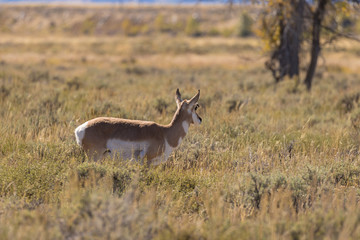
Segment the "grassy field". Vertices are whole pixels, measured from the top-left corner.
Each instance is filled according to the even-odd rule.
[[[106,34],[98,29],[94,32],[76,32],[36,28],[39,9],[8,6],[0,15],[22,12],[34,21],[30,27],[35,33],[21,32],[22,24],[7,19],[1,31],[0,48],[0,239],[360,239],[360,159],[359,155],[360,127],[360,43],[343,41],[325,48],[310,94],[302,85],[294,92],[294,80],[286,80],[275,86],[271,74],[263,68],[266,56],[262,51],[261,41],[253,37],[243,38],[222,34],[237,22],[237,17],[219,18],[217,36],[191,37],[185,34],[153,29],[145,34],[130,37],[127,33]],[[199,113],[203,119],[203,124],[197,127],[191,126],[186,138],[165,164],[149,168],[137,164],[107,159],[100,162],[89,162],[75,141],[73,131],[79,124],[98,116],[108,116],[149,120],[164,124],[169,123],[176,108],[174,97],[176,88],[180,88],[184,97],[191,97],[201,88]],[[88,10],[97,13],[97,8],[79,8],[71,19],[86,19]],[[226,15],[226,8],[216,8],[220,14]],[[182,12],[185,20],[192,9]]]

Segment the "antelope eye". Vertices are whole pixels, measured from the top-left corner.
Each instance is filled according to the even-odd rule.
[[[199,104],[196,104],[195,109],[196,111],[199,107]]]

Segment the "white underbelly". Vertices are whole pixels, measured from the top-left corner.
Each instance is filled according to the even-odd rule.
[[[134,142],[136,141],[127,141],[116,139],[109,139],[106,144],[107,148],[110,152],[111,156],[125,160],[134,159],[136,160],[143,159],[148,149],[150,144],[148,142],[144,141]]]
[[[145,156],[150,146],[150,143],[146,141],[141,141],[137,142],[133,141],[127,141],[116,139],[109,139],[106,144],[107,148],[110,152],[111,158],[119,158],[125,160],[132,160],[130,159],[138,160],[142,160]],[[164,151],[161,151],[161,153],[151,161],[153,165],[158,165],[163,162],[167,161],[173,150],[173,149],[168,143],[166,139],[165,142]]]

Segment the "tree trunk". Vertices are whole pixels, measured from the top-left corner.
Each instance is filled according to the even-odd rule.
[[[280,82],[285,76],[294,77],[299,77],[299,68],[300,64],[299,57],[299,53],[301,49],[303,26],[303,19],[305,0],[291,0],[290,2],[284,3],[280,2],[278,8],[276,17],[278,21],[277,25],[279,29],[280,40],[279,44],[273,52],[270,59],[266,62],[266,66],[272,73],[276,83]]]
[[[304,10],[305,0],[297,0],[299,1],[292,0],[291,2],[295,7],[296,5],[296,10],[293,12],[296,13],[293,17],[293,24],[294,26],[292,30],[293,32],[287,37],[291,39],[292,46],[291,44],[291,49],[289,49],[290,54],[289,58],[290,60],[289,73],[290,79],[294,76],[299,76],[299,72],[300,64],[299,55],[300,55],[302,39],[303,25]]]
[[[318,5],[315,12],[314,11],[313,20],[312,41],[311,55],[311,59],[304,82],[309,92],[311,89],[313,77],[316,69],[318,57],[321,50],[320,43],[320,39],[321,25],[324,15],[326,4],[327,4],[329,0],[319,0]]]

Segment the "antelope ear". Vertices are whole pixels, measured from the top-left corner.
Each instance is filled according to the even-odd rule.
[[[175,98],[178,109],[180,106],[182,101],[181,96],[179,89],[178,90],[177,88]]]
[[[196,103],[198,102],[200,95],[200,90],[198,90],[198,93],[190,100],[189,105],[191,107]]]

